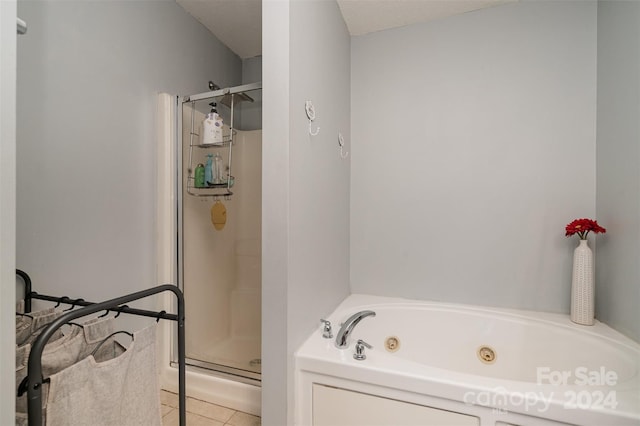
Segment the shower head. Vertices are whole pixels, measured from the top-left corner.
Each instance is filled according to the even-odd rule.
[[[250,97],[250,96],[243,92],[239,92],[234,94],[237,97],[234,99],[234,103],[239,103],[245,101],[254,102],[254,99]],[[231,103],[233,94],[226,93],[222,98],[218,100],[218,102],[231,108]],[[222,89],[216,84],[212,81],[209,81],[208,84],[209,90],[213,91]]]
[[[232,96],[235,96],[234,103],[235,104],[246,101],[250,102],[254,102],[254,99],[250,97],[250,96],[243,92],[238,92],[240,93],[230,94],[226,94],[218,101],[221,103],[226,106],[231,107],[231,104]]]

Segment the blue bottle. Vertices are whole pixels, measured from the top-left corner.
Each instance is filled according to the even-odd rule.
[[[207,161],[204,170],[204,177],[205,185],[210,185],[214,183],[213,175],[213,163],[212,165],[213,159],[212,160],[213,155],[211,154],[207,154]]]

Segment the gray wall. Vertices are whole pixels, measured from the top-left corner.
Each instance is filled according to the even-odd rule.
[[[247,84],[262,81],[262,56],[257,56],[250,58],[246,58],[242,60],[242,83]]]
[[[607,229],[607,233],[598,239],[598,250],[596,260],[596,317],[640,342],[640,312],[638,305],[640,298],[640,70],[640,2],[603,1],[598,3],[598,55],[597,150],[597,218]]]
[[[241,60],[173,1],[66,1],[62,2],[22,1],[18,5],[19,14],[29,23],[29,34],[18,41],[18,178],[17,265],[32,274],[36,291],[101,300],[156,285],[155,241],[156,93],[189,94],[207,91],[208,79],[228,87],[241,82]]]
[[[14,348],[15,336],[15,296],[16,292],[15,279],[15,183],[16,115],[16,3],[12,1],[0,1],[0,343],[0,377],[4,378],[0,382],[0,424],[7,425],[13,424],[15,420],[15,381],[4,379],[15,375],[15,352]]]
[[[577,217],[594,217],[595,209],[596,2],[519,2],[426,23],[352,38],[352,107],[351,292],[561,312],[568,312],[573,249],[579,241],[565,238],[564,226]]]
[[[293,353],[319,323],[319,318],[330,313],[349,293],[349,189],[350,161],[341,159],[337,141],[339,131],[350,140],[350,51],[349,36],[336,3],[322,0],[268,1],[263,2],[263,79],[264,83],[263,140],[263,410],[262,425],[279,426],[293,423]],[[305,100],[312,100],[316,108],[317,118],[315,125],[322,127],[318,136],[310,136],[304,106]]]
[[[289,122],[289,6],[289,1],[264,0],[262,10],[263,46],[263,126],[262,139],[263,143],[262,184],[263,205],[262,214],[262,406],[262,421],[265,426],[287,424],[287,409],[289,365],[288,352],[288,322],[287,309],[288,303],[289,235]]]
[[[254,100],[254,102],[243,102],[239,110],[240,118],[239,116],[240,129],[245,130],[253,130],[262,129],[262,91],[253,91],[249,94]],[[258,56],[251,58],[246,58],[242,60],[242,84],[248,84],[262,81],[262,56]]]

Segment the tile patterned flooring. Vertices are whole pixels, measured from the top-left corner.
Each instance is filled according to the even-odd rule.
[[[261,426],[261,418],[256,416],[241,412],[228,408],[206,402],[189,397],[186,397],[186,414],[187,426]],[[161,402],[163,426],[179,426],[178,399],[177,394],[162,390],[161,393]]]

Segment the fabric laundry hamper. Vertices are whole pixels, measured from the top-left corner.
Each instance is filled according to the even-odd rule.
[[[65,312],[49,308],[44,310],[28,314],[28,316],[16,315],[16,344],[20,346],[31,343],[33,343],[45,326],[52,322]],[[58,329],[50,339],[50,342],[62,337],[62,332]]]
[[[84,359],[92,353],[96,347],[104,341],[95,356],[99,359],[104,360],[111,359],[123,353],[125,349],[112,338],[108,338],[114,331],[114,318],[97,318],[87,321],[81,326],[73,326],[70,333],[54,341],[49,341],[44,349],[41,359],[43,377],[46,378]],[[27,366],[31,345],[27,344],[16,348],[16,390],[27,374]],[[27,397],[26,393],[16,398],[16,425],[28,425],[27,410]],[[42,392],[43,396],[42,401],[45,409],[49,385],[43,382]]]
[[[96,426],[162,425],[156,363],[156,338],[157,326],[154,324],[134,333],[133,340],[125,352],[114,358],[102,361],[90,356],[51,376],[46,408],[46,426],[85,426],[89,424]]]

